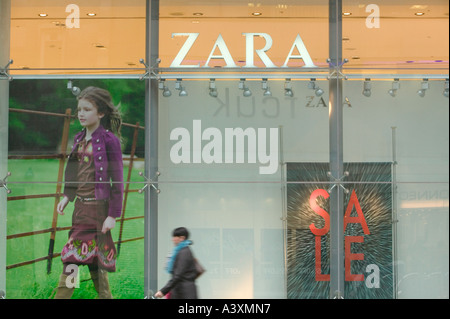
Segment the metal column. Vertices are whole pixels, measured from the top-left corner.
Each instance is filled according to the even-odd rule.
[[[331,178],[338,183],[343,176],[343,101],[342,86],[341,67],[343,63],[342,54],[342,0],[329,0],[329,58],[330,68],[329,91],[329,134],[330,168]],[[344,256],[343,197],[344,199],[342,187],[334,187],[331,192],[330,197],[330,298],[344,298],[344,278],[345,274],[344,265]]]
[[[146,187],[145,198],[145,230],[144,234],[145,238],[144,250],[145,256],[144,286],[146,298],[157,291],[157,276],[158,220],[158,194],[156,188],[152,187]],[[146,83],[145,106],[145,174],[150,181],[157,182],[158,174],[158,83],[156,79],[147,78]],[[159,50],[159,0],[146,0],[146,57],[147,67],[155,64],[158,58]]]
[[[7,175],[8,134],[9,104],[9,83],[6,71],[5,74],[0,76],[0,180],[3,180]],[[6,187],[1,187],[0,190],[0,299],[6,297],[6,240],[7,202],[7,194]],[[8,64],[10,57],[10,25],[11,5],[10,0],[0,0],[0,70]]]

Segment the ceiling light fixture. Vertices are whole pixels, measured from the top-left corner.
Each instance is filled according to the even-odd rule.
[[[399,88],[400,88],[399,79],[394,79],[393,83],[392,84],[392,88],[387,92],[393,97],[395,97]]]
[[[350,12],[343,12],[343,16],[349,16],[353,14]]]
[[[69,89],[71,91],[73,95],[77,96],[81,93],[81,89],[75,86],[73,86],[72,80],[69,80],[67,84],[67,89]]]
[[[284,91],[285,89],[284,95],[287,97],[293,97],[294,93],[293,95],[291,80],[292,79],[287,79],[285,80]]]
[[[260,16],[263,14],[260,12],[253,12],[252,15],[255,16]]]
[[[444,88],[443,95],[448,98],[449,96],[449,79],[446,79],[444,84]]]
[[[245,85],[245,79],[240,79],[239,86],[237,87],[241,90],[243,90],[243,96],[245,97],[249,97],[253,94],[252,93],[249,88]]]
[[[362,94],[367,97],[370,97],[371,95],[371,82],[370,78],[366,78],[363,85],[363,90]]]
[[[180,97],[184,97],[188,96],[188,94],[184,87],[181,85],[182,79],[177,79],[177,82],[175,84],[175,89],[180,91],[179,95]]]
[[[426,14],[423,12],[415,12],[414,14],[417,16],[423,16]]]
[[[324,92],[316,83],[316,79],[314,78],[312,78],[308,84],[308,88],[311,89],[313,89],[315,91],[315,95],[318,97],[322,96]]]
[[[172,93],[171,92],[165,84],[165,79],[161,79],[158,84],[158,87],[161,91],[162,89],[162,95],[165,97],[170,97]]]
[[[92,16],[96,16],[96,13],[92,13],[94,12],[90,13],[87,13],[87,16],[94,17]]]
[[[215,82],[215,79],[210,79],[209,86],[209,95],[212,97],[217,97],[218,95],[218,93]]]
[[[266,96],[272,96],[272,94],[268,85],[267,80],[268,79],[262,79],[262,90],[264,90],[264,91],[263,95]]]
[[[423,79],[422,83],[421,84],[421,89],[418,90],[417,93],[420,97],[424,97],[426,92],[429,88],[429,84],[428,79]]]
[[[39,13],[38,16],[41,17],[46,17],[49,15],[46,13]]]

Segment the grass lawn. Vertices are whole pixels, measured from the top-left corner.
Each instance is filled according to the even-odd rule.
[[[51,272],[47,275],[47,260],[41,261],[24,266],[12,268],[7,270],[6,286],[8,299],[44,299],[53,298],[62,269],[62,264],[59,256],[52,260]],[[8,179],[8,185],[12,192],[8,197],[26,195],[51,194],[56,192],[59,160],[8,160],[8,169],[12,174]],[[117,262],[117,272],[109,274],[111,290],[115,299],[139,299],[144,297],[144,241],[141,239],[133,241],[122,243],[120,253]],[[7,206],[7,236],[17,234],[51,228],[55,201],[53,197],[21,200],[9,200]],[[7,240],[7,266],[43,257],[48,256],[50,237],[50,233],[10,239]],[[82,299],[96,298],[97,294],[90,279],[88,267],[80,267],[80,287],[76,289],[73,298]],[[144,195],[134,192],[128,195],[125,217],[144,216]],[[124,222],[122,240],[130,239],[144,236],[144,218],[139,218]],[[57,223],[58,227],[70,226],[73,208],[73,202],[66,207],[64,216],[58,215]],[[54,252],[60,253],[67,239],[68,230],[56,232]],[[139,171],[133,169],[131,180],[130,189],[138,189],[142,187],[142,177],[138,176]],[[114,241],[118,240],[121,223],[118,222],[112,233]],[[124,173],[125,179],[128,173],[128,167],[124,167]]]

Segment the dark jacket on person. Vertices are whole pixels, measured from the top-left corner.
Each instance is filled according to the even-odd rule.
[[[160,291],[165,295],[170,291],[170,299],[197,299],[197,289],[195,284],[195,280],[198,274],[196,269],[193,254],[188,246],[181,249],[178,253],[175,259],[173,266],[172,277],[164,287]]]

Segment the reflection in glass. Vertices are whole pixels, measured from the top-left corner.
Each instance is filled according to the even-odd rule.
[[[54,74],[56,69],[84,69],[88,73],[104,73],[103,69],[112,69],[107,73],[139,73],[139,59],[145,58],[145,0],[136,0],[114,1],[113,5],[96,0],[92,1],[81,0],[71,4],[61,3],[49,5],[49,1],[39,0],[28,1],[16,0],[11,2],[11,56],[14,60],[11,74]],[[73,73],[72,71],[62,73]]]

